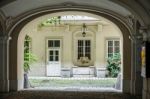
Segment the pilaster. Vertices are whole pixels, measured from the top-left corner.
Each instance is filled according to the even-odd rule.
[[[9,73],[8,60],[8,55],[9,41],[10,37],[6,36],[0,36],[0,57],[1,55],[0,60],[0,92],[9,92],[9,75],[8,77]]]

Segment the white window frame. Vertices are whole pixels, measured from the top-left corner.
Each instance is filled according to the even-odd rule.
[[[114,44],[115,41],[119,41],[119,52],[121,55],[121,42],[119,38],[108,38],[110,39],[106,39],[106,52],[107,50],[106,55],[107,59],[109,56],[108,57],[109,52],[108,54],[108,49],[109,45],[108,47],[108,41],[113,41],[113,45],[112,44],[113,49],[112,56],[114,56],[115,52],[115,42]]]
[[[49,55],[49,50],[53,50],[54,49],[59,50],[59,60],[61,63],[61,59],[62,55],[61,57],[62,53],[61,55],[62,44],[62,40],[60,39],[55,39],[51,38],[53,39],[48,38],[46,41],[46,49],[47,47],[46,52],[46,57],[47,55],[46,59],[48,63],[49,59],[49,57],[48,53]],[[49,39],[50,40],[59,40],[60,42],[60,46],[58,47],[49,47],[48,44]]]
[[[78,39],[77,42],[77,60],[78,58],[78,53],[79,55],[78,50],[79,46],[78,45],[78,41],[80,41],[78,40],[83,41],[83,47],[82,45],[83,49],[83,57],[85,57],[86,51],[85,53],[86,49],[86,46],[85,41],[90,41],[90,54],[89,52],[90,56],[89,60],[91,60],[91,40],[90,39]]]

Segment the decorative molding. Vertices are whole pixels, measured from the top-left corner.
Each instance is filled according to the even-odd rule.
[[[135,17],[132,15],[128,16],[127,15],[126,20],[127,24],[129,25],[131,29],[134,29]]]
[[[39,17],[43,15],[44,15],[56,12],[67,11],[80,11],[90,13],[96,14],[100,16],[101,16],[101,13],[103,17],[103,15],[111,17],[119,21],[126,26],[129,30],[130,32],[130,29],[128,25],[124,16],[117,14],[117,13],[107,9],[102,9],[104,8],[90,6],[82,5],[72,2],[67,2],[63,3],[55,5],[43,7],[36,9],[31,10],[24,13],[15,17],[13,20],[14,22],[12,23],[14,23],[9,32],[9,36],[10,35],[13,29],[19,24],[23,21],[31,17],[38,16]],[[36,18],[38,17],[34,17]]]
[[[7,17],[5,21],[5,26],[7,32],[10,28],[11,26],[12,28],[13,22],[13,18],[14,17],[11,16]]]
[[[143,26],[141,27],[140,27],[139,31],[142,36],[143,41],[150,41],[150,26]]]
[[[13,24],[13,17],[12,16],[6,17],[3,11],[1,9],[0,11],[0,23],[2,26],[2,27],[3,32],[2,30],[3,34],[4,36],[6,32],[7,33],[12,26]]]

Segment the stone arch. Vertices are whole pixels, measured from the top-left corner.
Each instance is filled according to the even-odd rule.
[[[17,54],[17,50],[18,46],[17,45],[18,41],[18,37],[21,29],[29,22],[34,19],[40,16],[50,13],[65,11],[78,11],[87,12],[93,14],[97,14],[95,15],[101,16],[107,19],[116,24],[123,34],[123,41],[124,39],[123,46],[123,53],[129,53],[123,55],[123,64],[124,68],[123,73],[124,78],[123,79],[123,92],[126,93],[130,93],[130,87],[129,87],[131,79],[131,45],[132,43],[130,38],[129,40],[129,36],[131,36],[131,28],[121,16],[115,14],[111,14],[107,12],[102,12],[98,10],[94,10],[91,8],[76,7],[72,7],[68,6],[70,7],[61,7],[58,9],[44,10],[40,12],[37,11],[37,12],[34,11],[30,13],[24,14],[26,15],[21,16],[21,22],[16,23],[12,29],[10,30],[9,34],[12,38],[11,42],[10,40],[9,60],[9,71],[10,87],[10,91],[16,90],[15,91],[22,89],[21,85],[22,79],[19,77],[20,73],[20,69],[17,63],[18,59]],[[18,19],[16,22],[19,21]],[[14,50],[11,50],[12,49]]]

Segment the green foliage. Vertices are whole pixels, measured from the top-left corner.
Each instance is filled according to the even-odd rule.
[[[25,36],[24,47],[24,71],[27,72],[31,69],[30,68],[31,64],[37,61],[37,59],[36,55],[34,55],[31,51],[30,46],[31,38],[27,35]]]
[[[112,77],[117,77],[120,71],[121,58],[120,53],[115,53],[113,56],[109,57],[108,56],[107,63],[107,68],[106,68],[108,72],[107,76]]]
[[[60,24],[60,22],[61,16],[56,16],[58,17],[53,17],[46,20],[47,21],[41,22],[38,26],[38,28],[41,28],[45,26],[55,25]]]

